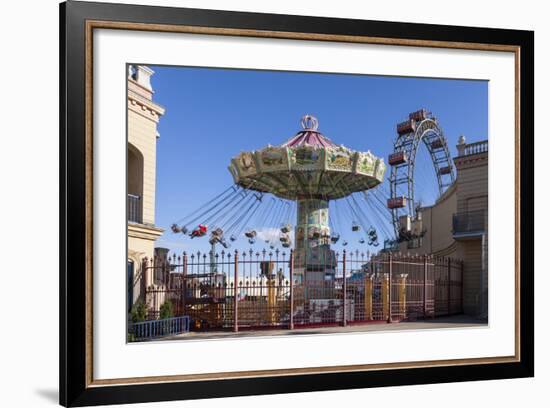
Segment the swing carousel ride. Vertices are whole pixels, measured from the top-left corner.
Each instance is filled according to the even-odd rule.
[[[270,145],[255,151],[244,151],[230,160],[229,170],[235,183],[187,216],[172,225],[172,232],[187,235],[192,239],[206,237],[213,248],[218,244],[226,248],[239,239],[246,239],[251,246],[257,243],[268,245],[270,249],[280,246],[294,249],[294,266],[297,278],[305,282],[307,270],[307,280],[322,280],[335,271],[336,261],[333,246],[347,247],[349,239],[356,239],[358,243],[375,248],[379,246],[379,231],[386,246],[417,238],[423,234],[414,199],[415,185],[414,181],[416,152],[422,141],[430,153],[439,184],[439,195],[445,190],[444,178],[454,181],[454,171],[445,138],[434,117],[424,110],[409,114],[407,130],[403,124],[397,124],[398,136],[394,143],[394,152],[388,157],[392,168],[388,188],[383,184],[386,167],[384,160],[375,156],[370,152],[357,151],[335,143],[320,132],[318,120],[314,116],[306,115],[301,120],[302,130],[281,145],[275,146]]]

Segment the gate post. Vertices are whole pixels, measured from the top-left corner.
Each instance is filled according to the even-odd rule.
[[[398,275],[399,279],[399,292],[398,296],[399,306],[399,311],[400,319],[406,319],[407,313],[406,285],[406,280],[408,276],[408,274],[400,274]]]
[[[267,308],[268,306],[267,321],[271,324],[276,323],[276,304],[277,300],[275,283],[275,279],[270,277],[267,281]]]
[[[365,278],[365,297],[364,301],[365,305],[365,320],[372,320],[372,294],[373,286],[372,275],[370,276],[366,275]]]
[[[463,301],[464,299],[464,285],[463,281],[464,277],[464,262],[462,259],[461,263],[461,267],[460,286],[460,313],[464,313]]]
[[[144,288],[146,293],[150,285],[149,273],[148,264],[148,258],[144,257],[142,261],[142,270],[143,282]]]
[[[234,317],[234,332],[238,332],[238,252],[236,249],[234,256],[234,291],[233,296],[234,294],[234,311],[233,309]]]
[[[169,289],[169,275],[168,260],[166,254],[162,256],[161,263],[161,270],[162,270],[161,274],[162,284],[163,284],[165,289]]]
[[[447,263],[447,277],[448,275],[447,284],[447,305],[448,315],[452,314],[451,313],[451,260],[452,259],[448,258]]]
[[[294,278],[293,274],[294,264],[294,254],[292,249],[290,250],[289,269],[290,286],[289,289],[290,314],[289,323],[289,329],[292,330],[294,329],[294,303],[293,282]]]
[[[183,253],[182,266],[182,278],[183,283],[182,298],[182,303],[183,315],[186,315],[186,309],[187,287],[187,265],[188,261],[186,252]]]
[[[427,255],[424,255],[423,260],[424,273],[423,276],[423,314],[425,320],[427,317],[427,282],[428,268],[428,264]]]
[[[346,307],[347,293],[346,272],[346,251],[344,248],[343,253],[343,264],[342,268],[343,272],[343,282],[342,287],[343,293],[342,297],[343,301],[343,318],[342,325],[345,326],[347,325],[347,318]]]
[[[388,323],[392,323],[392,285],[393,263],[393,259],[392,254],[393,253],[389,252],[389,258],[388,289],[388,317],[387,321]]]

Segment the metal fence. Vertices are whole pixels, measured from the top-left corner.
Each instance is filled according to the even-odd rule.
[[[336,254],[336,265],[328,265],[324,270],[308,271],[304,272],[294,268],[293,252],[261,251],[184,254],[160,259],[145,260],[143,268],[146,278],[146,303],[150,319],[159,318],[161,305],[169,300],[176,316],[190,316],[192,330],[241,330],[267,328],[287,328],[356,324],[380,321],[399,321],[462,313],[462,262],[450,258],[402,255],[389,253],[372,257],[358,251]],[[307,278],[314,275],[323,277],[317,280]]]
[[[148,339],[152,339],[171,335],[175,335],[189,332],[190,326],[190,320],[188,316],[177,317],[157,320],[151,320],[135,323],[131,323],[128,328],[129,333],[132,341],[138,341]]]

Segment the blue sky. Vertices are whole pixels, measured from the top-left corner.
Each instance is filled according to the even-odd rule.
[[[150,66],[156,72],[152,78],[155,101],[167,109],[158,127],[161,136],[157,144],[156,224],[167,230],[156,244],[178,252],[209,249],[207,240],[191,240],[181,235],[174,235],[168,230],[171,224],[188,214],[233,183],[227,167],[231,158],[243,150],[254,150],[269,144],[281,144],[300,130],[300,118],[305,114],[313,114],[318,118],[320,131],[335,142],[357,150],[370,151],[386,160],[392,149],[396,123],[405,119],[409,112],[425,107],[437,117],[447,137],[453,157],[456,152],[455,145],[459,135],[464,134],[469,142],[487,139],[488,125],[488,83],[483,81],[455,80],[330,74]],[[427,205],[436,197],[435,177],[426,152],[420,152],[417,162],[417,196]]]

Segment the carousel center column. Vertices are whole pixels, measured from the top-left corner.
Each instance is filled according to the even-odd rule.
[[[297,219],[295,231],[295,242],[294,275],[298,283],[319,285],[334,276],[334,255],[330,248],[329,208],[329,204],[328,200],[321,198],[297,198]]]

